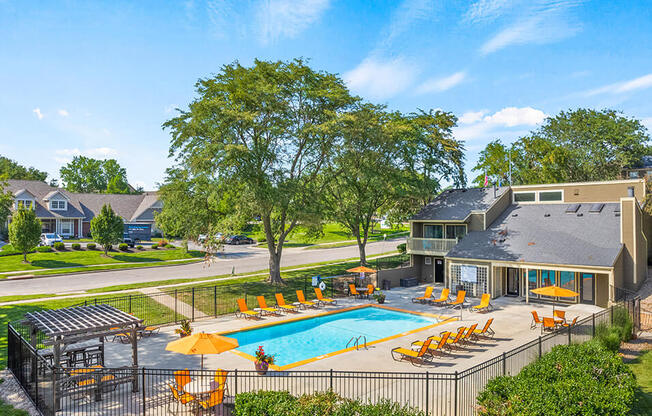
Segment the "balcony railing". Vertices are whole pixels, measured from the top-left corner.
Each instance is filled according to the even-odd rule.
[[[448,239],[426,238],[413,238],[409,237],[407,240],[407,252],[411,254],[438,255],[446,255],[450,249],[458,243],[458,239]]]

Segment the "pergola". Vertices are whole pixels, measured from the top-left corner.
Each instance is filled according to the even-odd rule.
[[[107,304],[99,304],[27,313],[22,323],[30,328],[30,343],[36,347],[38,330],[48,338],[42,343],[53,346],[53,366],[60,368],[62,349],[71,344],[96,338],[102,340],[107,336],[119,334],[126,334],[132,346],[132,365],[135,370],[138,366],[137,336],[139,327],[143,322],[143,320]],[[133,383],[133,392],[138,391],[138,379],[134,376]]]

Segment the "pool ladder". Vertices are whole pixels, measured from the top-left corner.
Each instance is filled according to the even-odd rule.
[[[367,340],[365,335],[361,335],[357,337],[352,337],[347,343],[345,348],[348,348],[353,342],[353,347],[354,345],[357,351],[360,347],[360,341],[363,340],[363,345],[366,350],[367,348]]]

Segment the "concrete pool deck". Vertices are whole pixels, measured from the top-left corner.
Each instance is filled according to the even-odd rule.
[[[410,299],[423,295],[426,285],[409,288],[397,288],[384,292],[387,297],[385,303],[388,307],[455,318],[434,328],[416,331],[408,335],[393,337],[389,340],[372,345],[367,349],[352,350],[297,366],[291,370],[389,371],[406,372],[424,371],[445,372],[460,371],[492,358],[539,337],[541,333],[539,328],[530,330],[531,311],[536,310],[540,317],[552,315],[552,305],[536,303],[525,304],[524,299],[503,297],[492,300],[493,311],[486,313],[471,313],[467,307],[462,312],[443,307],[412,303]],[[433,364],[418,368],[407,362],[392,361],[390,350],[396,347],[409,347],[412,341],[421,340],[444,331],[455,332],[459,326],[469,326],[477,322],[480,329],[489,318],[495,318],[492,327],[496,333],[493,339],[479,342],[449,356],[435,359]],[[175,326],[162,327],[160,333],[138,341],[139,366],[150,368],[173,369],[188,368],[200,368],[201,356],[185,355],[165,351],[166,343],[179,338],[174,332]],[[272,322],[281,322],[301,316],[312,316],[332,311],[376,302],[372,300],[358,300],[351,298],[338,298],[338,305],[306,310],[296,314],[289,314],[278,317],[266,317],[258,321],[237,319],[232,315],[191,323],[195,332],[200,331],[209,333],[234,331]],[[253,362],[231,351],[220,354],[204,356],[204,369],[253,370]],[[129,366],[131,358],[131,346],[125,344],[106,342],[105,367]],[[591,305],[577,304],[556,308],[566,310],[566,316],[572,320],[576,315],[581,319],[604,309]],[[473,305],[479,304],[479,299],[471,298],[469,302]],[[432,297],[437,298],[441,290],[439,286]]]

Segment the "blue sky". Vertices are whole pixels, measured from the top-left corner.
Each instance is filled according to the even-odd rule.
[[[300,57],[310,58],[312,67],[340,74],[355,94],[404,112],[434,108],[452,111],[460,118],[455,137],[466,141],[468,173],[485,144],[496,137],[509,141],[532,130],[548,115],[576,107],[614,108],[641,119],[652,129],[652,4],[647,1],[518,0],[434,1],[275,0],[115,1],[0,1],[0,153],[58,176],[60,166],[77,154],[116,158],[128,171],[129,181],[153,189],[171,162],[167,157],[169,136],[160,125],[193,98],[195,81],[218,71],[221,65],[237,60],[246,65],[255,59],[284,60]]]

